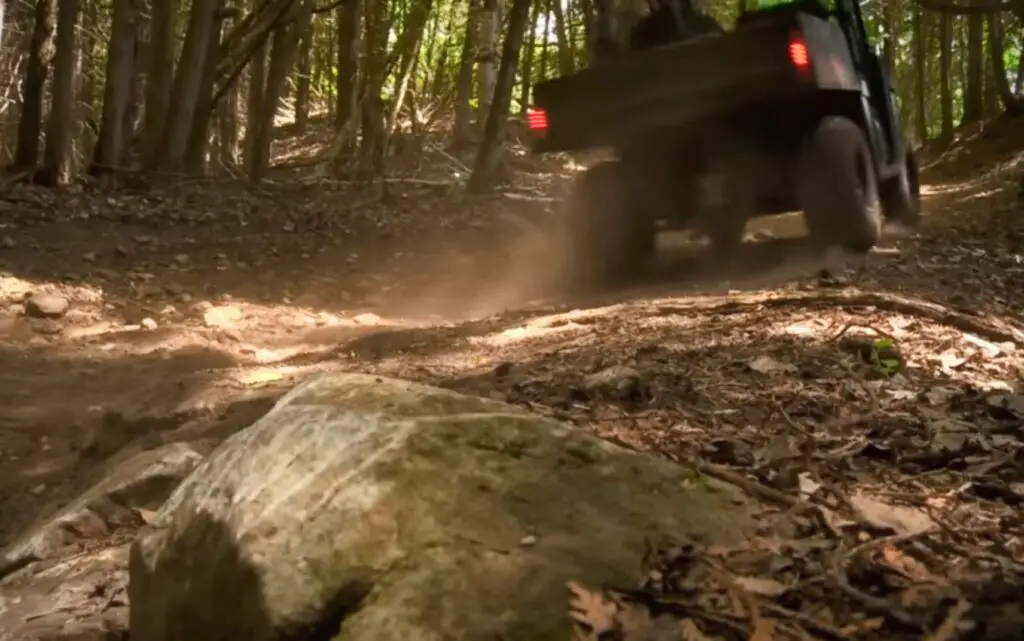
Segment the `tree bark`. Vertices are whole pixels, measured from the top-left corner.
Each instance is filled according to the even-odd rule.
[[[202,172],[209,151],[210,131],[210,122],[215,112],[214,91],[220,59],[222,30],[226,16],[222,10],[224,0],[205,0],[219,5],[209,37],[195,111],[190,130],[189,138],[182,165],[187,172],[194,173]]]
[[[499,38],[501,26],[499,13],[500,9],[499,0],[483,0],[482,9],[479,21],[479,41],[477,95],[478,99],[477,122],[478,128],[482,131],[489,113],[496,86],[499,58],[498,54]]]
[[[513,0],[507,33],[502,53],[502,60],[498,74],[492,106],[488,114],[483,137],[469,182],[468,187],[472,192],[481,192],[493,184],[499,171],[505,128],[524,34],[528,20],[531,0]]]
[[[57,17],[53,80],[51,90],[51,107],[47,130],[43,169],[39,182],[51,185],[66,184],[70,182],[70,162],[72,134],[74,128],[75,102],[76,30],[81,5],[80,0],[59,0],[57,7]]]
[[[114,174],[121,168],[121,160],[125,145],[125,122],[129,102],[132,97],[132,82],[136,44],[136,26],[137,12],[134,0],[113,0],[112,24],[108,47],[103,103],[98,141],[95,151],[93,165],[89,170],[93,175]]]
[[[347,126],[354,115],[358,105],[358,94],[357,89],[359,70],[359,57],[361,29],[360,24],[363,4],[361,0],[349,0],[338,7],[337,13],[338,31],[337,87],[337,104],[335,118],[335,129],[340,132]]]
[[[179,0],[153,0],[150,27],[151,41],[149,66],[146,77],[146,91],[142,139],[141,159],[143,168],[151,170],[156,168],[160,160],[160,145],[169,112],[174,73],[175,51],[175,26],[177,17]]]
[[[301,11],[297,20],[297,27],[300,40],[296,72],[296,90],[294,106],[296,132],[301,135],[305,132],[308,123],[310,107],[311,70],[312,72],[311,54],[315,33],[315,23],[312,19],[312,5],[309,9]]]
[[[33,18],[33,26],[28,57],[22,84],[23,103],[18,126],[18,138],[14,164],[16,171],[34,170],[39,163],[39,152],[42,127],[44,88],[53,56],[53,44],[55,8],[56,0],[37,0]]]
[[[453,148],[465,147],[472,140],[472,115],[471,98],[473,94],[473,80],[479,37],[480,0],[469,0],[465,30],[457,80],[452,144]]]
[[[168,171],[178,171],[182,168],[194,120],[197,116],[209,43],[213,35],[220,3],[216,1],[193,2],[190,14],[189,23],[175,75],[171,95],[171,109],[161,139],[159,168]]]
[[[295,6],[295,19],[288,21],[276,29],[273,35],[263,97],[256,130],[253,161],[250,169],[250,178],[254,183],[262,180],[270,163],[275,119],[289,71],[294,65],[300,36],[299,26],[303,20],[303,15],[312,11],[312,0],[300,0]]]

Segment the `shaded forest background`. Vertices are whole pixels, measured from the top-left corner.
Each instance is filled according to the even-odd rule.
[[[324,131],[318,151],[304,160],[335,176],[374,178],[386,174],[397,156],[415,156],[426,144],[475,157],[470,187],[483,188],[502,177],[502,147],[518,139],[531,84],[587,65],[602,34],[618,39],[640,12],[640,0],[203,0],[0,0],[0,160],[11,179],[29,179],[44,185],[68,184],[86,175],[115,185],[128,175],[244,174],[259,182],[271,168],[276,133],[303,134],[313,123]],[[906,130],[916,143],[952,141],[958,127],[1004,112],[1023,112],[1024,0],[874,0],[863,4],[870,31],[893,77]],[[743,0],[710,0],[703,7],[728,27],[742,8]]]

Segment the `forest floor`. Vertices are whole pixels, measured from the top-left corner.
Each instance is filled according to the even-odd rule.
[[[1024,466],[1017,455],[1024,443],[1024,205],[1022,198],[1024,122],[1007,121],[972,130],[926,172],[926,222],[917,235],[889,238],[863,265],[837,281],[818,281],[815,262],[788,251],[802,226],[793,217],[752,224],[755,241],[730,274],[696,274],[686,239],[668,238],[665,263],[645,283],[587,300],[561,300],[553,290],[549,225],[573,169],[568,163],[511,157],[514,186],[486,198],[463,195],[464,166],[443,152],[429,152],[422,171],[388,182],[389,202],[381,202],[380,190],[283,171],[260,187],[229,180],[181,182],[114,194],[80,188],[58,193],[17,186],[0,198],[0,525],[0,543],[95,480],[112,460],[168,441],[216,442],[262,415],[296,381],[317,371],[356,370],[393,375],[508,400],[578,424],[610,440],[699,464],[703,472],[736,481],[778,509],[804,512],[806,527],[785,544],[769,539],[737,551],[676,549],[648,578],[651,589],[678,593],[672,598],[621,592],[599,598],[580,587],[580,617],[601,628],[634,600],[654,599],[705,631],[753,626],[764,640],[806,630],[816,639],[898,632],[932,629],[934,640],[952,639],[969,600],[1020,629],[1024,584],[1017,575],[1011,597],[989,582],[983,595],[973,577],[1024,568]],[[703,555],[716,570],[703,592],[678,592],[688,555]],[[748,597],[738,599],[722,571],[744,579]],[[841,557],[820,541],[852,536]],[[784,549],[791,563],[762,563]]]

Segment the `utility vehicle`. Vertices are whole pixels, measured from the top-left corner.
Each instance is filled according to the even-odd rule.
[[[870,47],[857,0],[796,0],[741,12],[733,31],[718,31],[645,49],[625,51],[578,73],[535,85],[527,122],[535,152],[578,151],[597,148],[613,149],[615,159],[595,165],[580,175],[569,199],[567,217],[576,267],[588,278],[607,282],[632,273],[653,256],[658,228],[694,228],[706,234],[718,257],[730,255],[741,243],[749,218],[803,210],[811,242],[822,248],[838,246],[853,252],[867,252],[878,242],[885,218],[913,227],[920,212],[918,170],[913,153],[901,135],[892,86],[878,55]]]

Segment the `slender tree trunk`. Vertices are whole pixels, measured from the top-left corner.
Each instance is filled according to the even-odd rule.
[[[358,172],[361,179],[369,179],[375,176],[382,176],[385,169],[385,103],[382,92],[387,72],[387,43],[390,27],[388,19],[388,9],[387,0],[369,0],[366,11],[365,66],[364,94],[361,101],[361,139]]]
[[[953,102],[951,77],[952,39],[952,15],[944,13],[939,16],[940,72],[940,100],[941,120],[940,141],[944,144],[952,140],[953,134]]]
[[[18,139],[14,162],[16,170],[34,170],[39,163],[39,153],[43,114],[44,87],[53,56],[53,44],[55,9],[56,0],[37,0],[35,7],[33,25],[27,64],[22,84],[23,103],[18,126]]]
[[[922,10],[915,6],[913,10],[913,20],[912,25],[914,49],[915,89],[915,131],[918,142],[923,144],[927,139],[927,132],[926,67],[925,46]]]
[[[54,62],[54,73],[51,91],[51,108],[47,128],[44,162],[41,182],[54,185],[70,183],[70,157],[75,110],[75,90],[76,34],[81,0],[59,0],[57,8],[57,20]]]
[[[153,0],[150,27],[151,40],[150,53],[150,63],[146,78],[146,91],[141,156],[142,166],[147,169],[155,169],[159,162],[161,141],[169,112],[174,75],[175,47],[175,26],[177,17],[179,0]]]
[[[295,19],[277,28],[273,35],[264,93],[254,148],[255,152],[250,174],[251,180],[255,182],[262,180],[270,163],[275,120],[289,71],[294,65],[300,36],[299,25],[305,20],[304,15],[312,11],[312,0],[300,0],[296,7]]]
[[[198,113],[207,54],[216,23],[220,2],[209,1],[193,2],[190,14],[189,23],[175,75],[171,96],[172,107],[161,139],[160,168],[169,171],[179,171],[183,166],[193,124]]]
[[[359,0],[349,0],[340,6],[337,11],[338,33],[338,50],[337,101],[335,127],[337,131],[343,130],[349,123],[356,111],[358,104],[358,94],[357,89],[359,70],[360,37],[361,33],[360,24],[363,3]]]
[[[259,127],[259,119],[263,108],[262,104],[266,79],[266,69],[267,49],[266,45],[262,45],[257,50],[250,62],[249,79],[246,110],[245,163],[245,171],[252,172],[255,166],[257,155],[257,134]]]
[[[983,91],[984,75],[984,17],[980,14],[972,14],[967,17],[967,46],[966,79],[963,100],[963,112],[962,123],[976,122],[984,117],[984,95]]]
[[[190,173],[202,173],[209,150],[210,132],[210,123],[215,111],[214,93],[218,67],[220,63],[220,47],[225,15],[222,10],[224,0],[204,0],[219,4],[209,36],[204,65],[200,82],[195,114],[192,123],[183,162],[183,168]]]
[[[562,7],[561,0],[552,0],[551,5],[553,10],[555,21],[555,31],[557,47],[557,57],[559,64],[559,71],[562,76],[569,75],[574,72],[574,62],[567,32],[566,18]]]
[[[989,47],[990,63],[994,71],[996,89],[1006,111],[1012,115],[1019,115],[1024,114],[1024,104],[1012,91],[1006,73],[1004,54],[1003,32],[1000,12],[987,15],[989,34]]]
[[[513,0],[505,42],[492,105],[488,113],[483,137],[469,182],[468,187],[471,191],[478,192],[483,191],[494,182],[499,172],[502,148],[518,61],[524,34],[528,20],[531,0]]]
[[[121,167],[121,160],[125,145],[125,121],[131,94],[136,42],[136,9],[134,0],[113,0],[112,26],[108,46],[104,93],[99,136],[91,172],[95,175],[114,173]]]
[[[520,75],[522,83],[521,87],[520,104],[521,116],[525,118],[526,112],[530,105],[533,74],[534,54],[536,43],[536,27],[540,2],[535,1],[533,3],[526,36],[525,51],[522,57],[523,61]]]
[[[301,11],[297,25],[300,39],[297,66],[296,91],[294,105],[296,132],[301,135],[305,132],[308,122],[310,109],[311,61],[311,54],[315,33],[315,23],[312,19],[313,15],[310,7],[310,11]]]
[[[480,0],[469,0],[465,31],[457,81],[452,146],[457,149],[468,145],[472,138],[472,109],[470,101],[473,94],[473,77],[479,39]]]
[[[483,0],[482,9],[479,21],[479,43],[477,92],[478,99],[477,126],[482,131],[488,115],[495,90],[499,60],[498,50],[501,25],[500,20],[500,7],[499,0]]]

